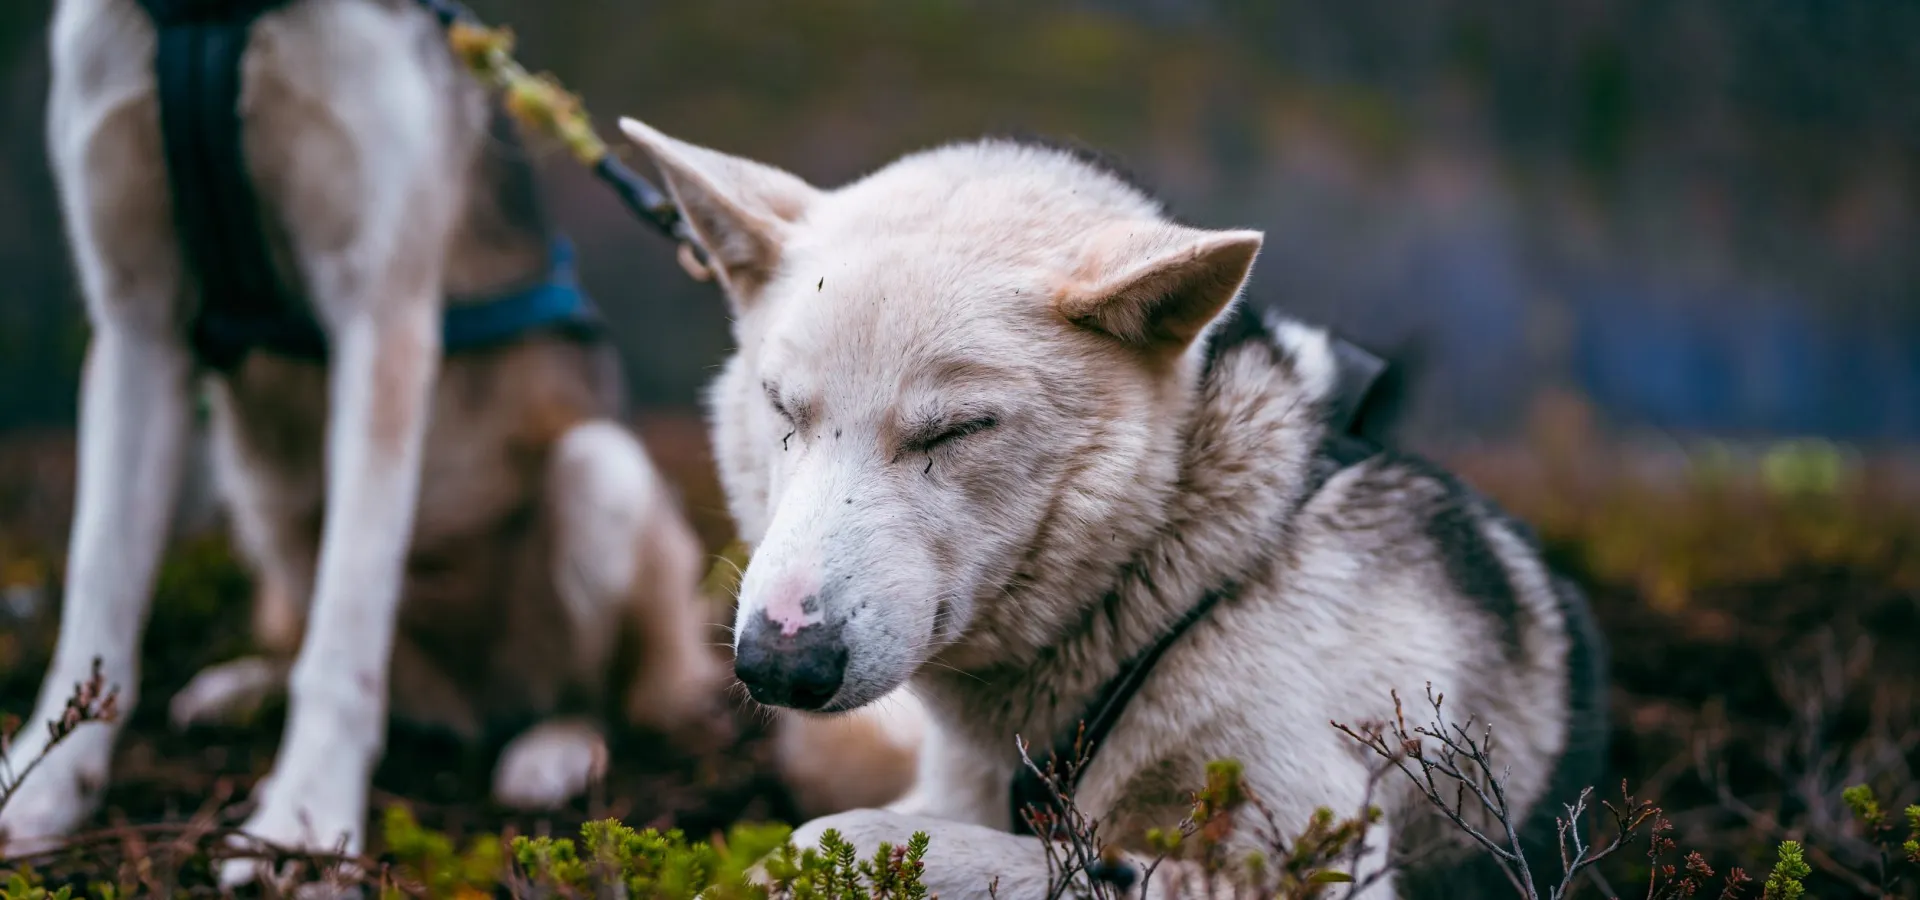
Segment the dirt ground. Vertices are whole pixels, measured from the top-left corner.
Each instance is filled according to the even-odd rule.
[[[1920,553],[1920,514],[1899,478],[1866,466],[1839,488],[1814,495],[1770,493],[1742,480],[1718,486],[1609,473],[1601,456],[1528,466],[1543,455],[1484,452],[1448,461],[1538,528],[1556,563],[1586,585],[1610,644],[1613,682],[1612,796],[1623,778],[1637,795],[1660,802],[1682,851],[1699,850],[1717,869],[1739,864],[1763,878],[1778,840],[1806,839],[1820,896],[1860,895],[1874,887],[1876,859],[1838,801],[1843,786],[1871,783],[1891,809],[1920,799]],[[174,735],[165,725],[165,700],[201,667],[245,652],[247,583],[216,536],[178,545],[164,566],[146,644],[143,705],[130,720],[103,809],[93,821],[98,828],[185,821],[200,813],[237,821],[252,781],[267,767],[279,734],[280,710],[269,707],[250,726]],[[469,748],[397,726],[375,781],[374,807],[403,802],[428,826],[456,835],[568,833],[586,819],[613,815],[637,826],[675,826],[702,838],[740,820],[792,820],[793,808],[771,772],[762,722],[742,711],[738,743],[706,757],[690,758],[638,739],[618,741],[612,777],[593,797],[555,815],[510,815],[485,800],[493,748]],[[49,584],[36,605],[19,600],[35,578],[57,570],[51,551],[65,536],[61,495],[71,481],[65,438],[52,436],[0,446],[0,584],[14,600],[0,605],[0,711],[27,712],[51,641],[54,591]],[[717,549],[729,535],[697,420],[683,416],[642,421],[654,454],[682,489],[704,538]],[[1615,893],[1639,897],[1648,865],[1643,849],[1621,854],[1604,872]]]

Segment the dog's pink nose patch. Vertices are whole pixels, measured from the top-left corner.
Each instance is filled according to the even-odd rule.
[[[822,619],[818,596],[819,580],[796,572],[790,572],[776,580],[763,612],[769,621],[780,627],[783,636],[792,636],[805,627],[816,624]]]

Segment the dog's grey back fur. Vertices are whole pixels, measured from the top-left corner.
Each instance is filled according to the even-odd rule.
[[[1372,470],[1350,487],[1342,505],[1366,518],[1385,514],[1417,528],[1434,549],[1459,596],[1475,602],[1477,613],[1496,623],[1499,649],[1510,658],[1520,653],[1523,617],[1514,576],[1507,566],[1541,567],[1567,638],[1564,662],[1566,707],[1564,744],[1541,795],[1516,825],[1538,889],[1543,893],[1558,882],[1557,820],[1585,788],[1599,788],[1607,750],[1607,648],[1582,591],[1571,579],[1546,571],[1535,532],[1443,469],[1419,457],[1393,451],[1366,437],[1329,430],[1310,465],[1308,494],[1300,499],[1303,507],[1332,477],[1364,461]],[[1468,857],[1442,855],[1438,865],[1411,864],[1397,885],[1403,896],[1425,900],[1486,897],[1512,890],[1510,883],[1491,856],[1476,850]],[[1250,303],[1241,303],[1219,327],[1209,351],[1210,360],[1250,342],[1279,345],[1273,327],[1293,327],[1277,314],[1260,315]],[[1322,408],[1334,426],[1369,399],[1362,393],[1372,372],[1350,372],[1345,364]],[[1504,532],[1524,558],[1505,561],[1490,539],[1490,529]],[[1285,353],[1275,358],[1278,365],[1287,366]],[[1390,423],[1374,422],[1372,428],[1390,427]]]

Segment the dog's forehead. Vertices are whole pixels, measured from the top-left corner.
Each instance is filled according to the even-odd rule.
[[[787,236],[782,272],[768,288],[760,360],[769,375],[830,382],[835,395],[928,379],[955,358],[972,359],[985,368],[1015,371],[1039,369],[1051,337],[1072,329],[1054,310],[1055,295],[1080,266],[1089,237],[1113,222],[1159,218],[1158,203],[1130,185],[1059,150],[998,141],[944,147],[904,158],[873,175],[827,194]]]
[[[986,140],[945,146],[907,156],[858,181],[829,192],[811,208],[787,249],[798,258],[839,258],[878,246],[896,248],[897,262],[917,271],[937,270],[942,266],[965,267],[957,274],[993,274],[999,267],[1059,267],[1089,234],[1112,222],[1159,219],[1163,213],[1158,201],[1122,179],[1061,149],[1001,140]]]
[[[1020,347],[1037,339],[1049,316],[1048,302],[1036,284],[1008,280],[972,281],[923,277],[868,280],[851,280],[835,291],[828,277],[782,298],[770,313],[760,352],[763,365],[772,371],[862,383],[895,384],[953,371],[953,361],[972,359],[991,366],[996,358],[1018,356]]]

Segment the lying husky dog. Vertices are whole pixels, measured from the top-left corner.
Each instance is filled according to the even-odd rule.
[[[1143,191],[1068,152],[993,140],[912,154],[846,187],[822,191],[783,171],[688,144],[628,119],[621,127],[651,157],[716,264],[733,309],[738,347],[711,392],[717,454],[732,509],[755,552],[744,575],[736,624],[736,673],[760,702],[827,713],[858,709],[908,685],[932,713],[916,788],[893,806],[817,819],[798,833],[804,842],[833,827],[863,846],[929,832],[928,886],[944,898],[1041,895],[1048,876],[1040,838],[1019,834],[1016,734],[1044,749],[1073,732],[1125,672],[1142,675],[1078,782],[1078,804],[1112,841],[1141,852],[1145,829],[1178,824],[1209,760],[1234,757],[1286,827],[1303,828],[1315,807],[1358,813],[1370,778],[1367,752],[1328,724],[1382,718],[1392,690],[1417,699],[1430,681],[1453,709],[1496,728],[1508,799],[1537,822],[1593,774],[1602,738],[1598,653],[1581,598],[1549,572],[1524,530],[1433,466],[1341,434],[1345,390],[1335,347],[1321,331],[1259,316],[1237,299],[1263,239],[1257,231],[1209,231],[1173,223]],[[1434,815],[1399,782],[1387,782],[1360,869],[1380,871],[1397,839],[1433,824]],[[1181,874],[1172,864],[1152,882],[1163,890]],[[1391,876],[1364,895],[1393,894]]]
[[[258,576],[257,631],[271,658],[241,660],[203,672],[172,704],[178,724],[215,719],[283,687],[290,693],[284,744],[244,830],[285,845],[360,850],[369,781],[391,713],[467,736],[523,728],[499,760],[494,793],[509,805],[540,807],[567,801],[606,763],[602,727],[610,719],[701,740],[725,730],[722,664],[698,592],[704,553],[641,445],[621,425],[620,369],[541,211],[532,172],[509,121],[457,64],[433,18],[410,3],[378,0],[61,0],[53,24],[48,141],[93,331],[83,380],[77,501],[58,649],[15,760],[38,756],[50,720],[97,656],[128,711],[140,685],[136,654],[189,433],[194,382],[210,375],[215,471],[241,549]],[[116,727],[88,726],[50,754],[0,816],[3,850],[22,852],[76,828],[104,788]],[[867,749],[910,759],[911,740]],[[836,747],[865,733],[825,735]]]

